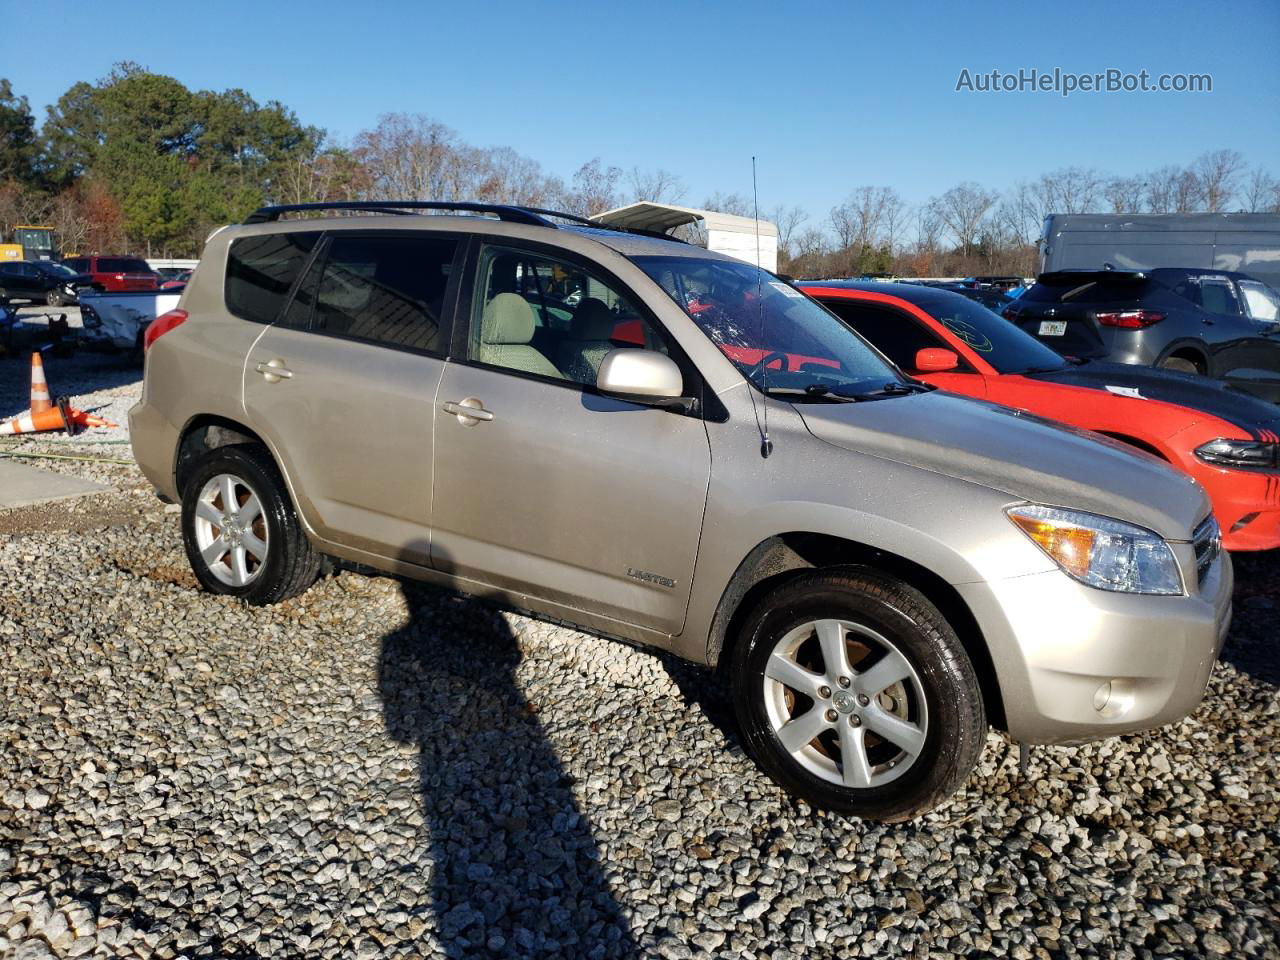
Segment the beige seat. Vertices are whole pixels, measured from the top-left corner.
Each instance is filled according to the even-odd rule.
[[[570,336],[561,347],[557,355],[558,364],[569,378],[580,383],[594,384],[601,364],[605,356],[615,348],[611,340],[617,319],[604,302],[596,298],[585,298],[577,307],[570,325]]]
[[[481,362],[525,372],[564,379],[562,373],[539,351],[530,345],[535,329],[535,316],[532,308],[522,296],[514,293],[499,293],[484,307],[481,320],[481,339],[478,358]]]

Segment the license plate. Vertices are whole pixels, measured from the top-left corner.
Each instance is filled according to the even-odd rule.
[[[1064,336],[1067,325],[1067,321],[1042,321],[1039,326],[1039,336]]]

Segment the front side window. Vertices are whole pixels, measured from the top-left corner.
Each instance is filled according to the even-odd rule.
[[[952,349],[951,345],[915,319],[898,310],[847,299],[837,300],[823,300],[826,306],[904,371],[916,373],[916,356],[920,350],[928,348]],[[969,365],[961,358],[958,370],[971,373]]]
[[[707,258],[661,257],[646,256],[633,258],[754,386],[758,389],[816,396],[826,391],[838,394],[877,390],[900,379],[895,370],[832,313],[773,275],[747,263]]]
[[[468,357],[479,362],[594,387],[602,360],[612,349],[643,348],[668,352],[665,339],[625,294],[590,271],[574,263],[511,247],[485,246],[481,256]]]
[[[1242,280],[1239,284],[1248,316],[1253,319],[1263,322],[1275,322],[1280,319],[1280,295],[1265,284],[1258,281]]]
[[[267,324],[275,322],[289,292],[319,237],[319,233],[275,233],[233,240],[228,252],[225,297],[228,310],[241,319]]]
[[[332,235],[314,292],[304,283],[298,298],[305,305],[314,295],[314,309],[309,328],[316,332],[418,351],[444,354],[442,316],[458,243],[454,238],[426,236],[407,232],[397,235],[369,236],[339,233]]]

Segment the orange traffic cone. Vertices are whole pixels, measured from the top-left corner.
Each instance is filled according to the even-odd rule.
[[[32,352],[31,363],[31,383],[30,412],[34,415],[50,410],[53,405],[44,371],[41,353],[37,350]]]
[[[64,430],[71,435],[86,427],[115,427],[114,423],[79,410],[72,407],[66,398],[59,398],[56,404],[50,409],[40,412],[34,412],[14,418],[5,423],[0,423],[0,435],[22,434],[58,430]]]

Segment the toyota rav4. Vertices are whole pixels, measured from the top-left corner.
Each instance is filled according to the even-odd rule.
[[[658,647],[727,672],[746,749],[779,785],[825,809],[901,821],[936,806],[967,781],[992,723],[1024,743],[1080,742],[1181,719],[1199,703],[1229,622],[1232,574],[1203,490],[1152,456],[1018,412],[943,393],[906,376],[817,302],[758,267],[667,238],[609,229],[559,214],[502,206],[399,203],[267,208],[212,236],[177,308],[148,327],[144,395],[129,417],[137,462],[162,496],[181,503],[182,534],[195,575],[206,590],[266,605],[306,591],[332,556],[447,586],[618,639]],[[369,216],[319,217],[324,209],[356,206]]]

